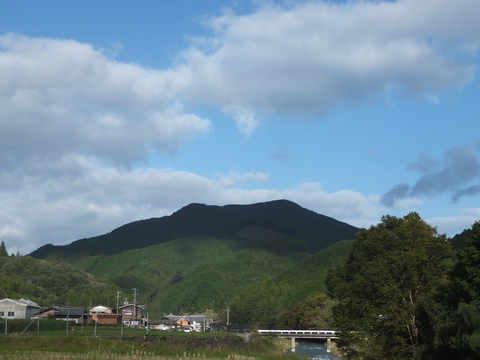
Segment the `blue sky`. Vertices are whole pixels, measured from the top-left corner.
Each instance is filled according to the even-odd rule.
[[[453,236],[480,219],[480,84],[478,71],[480,43],[479,0],[319,1],[146,1],[18,1],[2,2],[0,30],[0,238],[11,252],[26,254],[47,243],[66,244],[77,239],[102,234],[130,221],[167,215],[192,202],[218,205],[251,203],[286,198],[312,210],[362,228],[377,224],[384,214],[402,216],[413,210],[442,233]]]

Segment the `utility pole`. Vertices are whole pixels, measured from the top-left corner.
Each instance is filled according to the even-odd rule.
[[[132,288],[134,297],[134,315],[135,327],[137,327],[137,319],[136,302],[136,298],[138,289],[136,288]]]
[[[117,298],[117,313],[118,315],[119,307],[119,297],[122,292],[120,291],[115,292],[117,293],[116,300]]]
[[[229,325],[229,316],[230,310],[231,309],[227,308],[227,318],[226,325]]]

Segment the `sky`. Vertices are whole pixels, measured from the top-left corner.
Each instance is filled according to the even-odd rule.
[[[402,216],[414,211],[441,233],[453,237],[480,219],[480,40],[480,0],[317,1],[163,0],[14,0],[0,2],[0,235],[10,253],[27,254],[45,244],[63,245],[79,239],[100,235],[132,221],[169,215],[192,202],[213,205],[246,204],[285,198],[316,212],[362,228],[378,224],[384,215]]]

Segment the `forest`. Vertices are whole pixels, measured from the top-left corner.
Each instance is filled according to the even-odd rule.
[[[330,298],[337,302],[332,309],[332,322],[335,330],[340,331],[339,347],[350,359],[480,359],[480,222],[475,223],[462,241],[463,247],[455,250],[444,235],[437,234],[436,229],[424,222],[417,213],[411,213],[401,218],[386,215],[378,225],[360,231],[345,262],[332,268],[328,273],[326,284]]]

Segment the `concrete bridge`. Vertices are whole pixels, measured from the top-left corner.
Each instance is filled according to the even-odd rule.
[[[321,339],[326,341],[327,352],[331,352],[331,339],[338,339],[338,332],[333,330],[257,330],[258,334],[261,336],[273,336],[281,338],[291,339],[292,343],[291,351],[295,353],[295,339],[305,338],[312,339]]]

